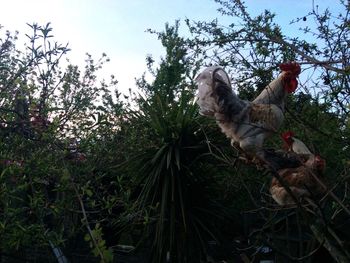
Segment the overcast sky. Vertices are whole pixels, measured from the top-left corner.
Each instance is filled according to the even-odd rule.
[[[154,35],[144,32],[147,28],[162,30],[166,22],[172,24],[177,19],[206,20],[208,21],[220,16],[216,10],[218,6],[213,0],[0,0],[0,24],[7,30],[13,31],[18,30],[22,36],[26,33],[31,33],[30,28],[25,24],[35,22],[42,26],[51,21],[55,38],[60,44],[69,42],[69,46],[72,50],[68,56],[74,63],[79,64],[84,61],[84,55],[87,51],[97,59],[104,52],[110,57],[111,63],[106,67],[105,72],[114,74],[119,82],[119,87],[126,89],[133,85],[135,77],[139,77],[146,69],[145,60],[146,54],[152,54],[154,58],[158,58],[163,52],[161,45]],[[312,0],[247,0],[248,11],[256,15],[265,9],[269,9],[277,14],[277,22],[285,26],[293,19],[306,14],[312,7]],[[325,7],[330,6],[334,7],[336,0],[314,0],[315,4]]]

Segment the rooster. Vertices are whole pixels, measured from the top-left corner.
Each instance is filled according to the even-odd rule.
[[[311,197],[318,197],[325,193],[324,184],[319,182],[322,182],[322,175],[325,168],[325,160],[320,157],[321,156],[311,154],[304,164],[298,167],[294,168],[287,168],[279,170],[278,174],[284,181],[289,187],[295,198],[299,200],[303,198],[307,199]],[[294,200],[287,191],[280,183],[275,177],[271,180],[270,192],[273,199],[281,206],[291,205],[296,204]]]
[[[264,153],[263,144],[265,140],[279,129],[284,119],[284,109],[285,99],[288,94],[294,92],[298,84],[296,78],[300,72],[300,66],[295,63],[280,64],[281,74],[266,87],[255,100],[251,102],[240,99],[233,91],[228,74],[219,66],[209,67],[199,74],[196,80],[198,87],[197,103],[200,108],[200,114],[214,117],[218,125],[226,136],[231,139],[231,144],[237,144],[243,152],[249,156],[263,161],[271,166]]]

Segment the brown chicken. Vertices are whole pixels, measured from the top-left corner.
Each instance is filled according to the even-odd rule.
[[[325,168],[325,160],[317,155],[310,155],[307,161],[302,165],[298,167],[294,168],[290,168],[282,169],[278,171],[279,176],[283,178],[285,182],[289,187],[296,199],[300,200],[307,197],[308,198],[312,197],[313,199],[322,196],[326,190],[322,182],[322,175]],[[278,204],[282,206],[291,205],[296,204],[294,200],[284,187],[280,183],[277,178],[274,177],[271,182],[270,191],[272,197]]]

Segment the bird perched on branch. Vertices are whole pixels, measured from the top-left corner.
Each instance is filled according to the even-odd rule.
[[[291,151],[299,155],[307,157],[311,155],[312,155],[312,153],[304,143],[300,140],[296,138],[294,133],[292,131],[283,132],[281,136],[287,147],[289,151]]]
[[[290,154],[300,160],[301,164],[297,167],[292,168],[285,167],[277,171],[278,174],[288,186],[296,199],[300,200],[302,198],[317,197],[324,193],[326,189],[322,181],[323,173],[326,165],[325,160],[318,155],[313,154],[301,140],[297,139],[292,131],[289,131],[282,133],[282,137],[288,148]],[[278,179],[274,177],[271,182],[270,191],[273,199],[280,205],[290,205],[295,204],[295,201]]]
[[[279,76],[268,85],[265,88],[255,100],[251,101],[246,101],[241,99],[233,92],[230,80],[228,74],[219,66],[208,67],[197,76],[196,80],[198,87],[197,103],[200,108],[200,114],[214,117],[218,125],[226,136],[231,139],[231,142],[238,145],[242,151],[250,157],[257,158],[268,163],[262,147],[265,139],[269,137],[279,129],[284,119],[284,109],[285,99],[288,94],[294,92],[297,87],[298,83],[296,78],[300,72],[300,68],[299,64],[293,63],[286,63],[279,66],[282,72]]]
[[[288,186],[291,191],[296,199],[299,200],[303,198],[315,198],[319,197],[324,194],[326,190],[322,179],[323,172],[325,168],[325,160],[320,157],[321,156],[311,154],[304,164],[298,167],[294,168],[288,168],[282,169],[277,172],[278,174]],[[286,189],[276,177],[273,177],[270,188],[270,192],[273,198],[278,204],[282,206],[295,204],[295,201]]]

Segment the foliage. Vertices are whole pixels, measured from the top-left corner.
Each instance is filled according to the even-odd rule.
[[[220,25],[218,20],[207,22],[200,21],[196,22],[186,21],[193,38],[189,42],[189,46],[197,56],[208,64],[213,63],[221,65],[231,72],[233,83],[241,98],[252,99],[270,82],[275,75],[275,69],[279,62],[296,61],[302,65],[303,71],[300,78],[298,92],[288,100],[284,130],[293,130],[315,153],[319,154],[327,160],[327,168],[325,173],[330,187],[334,192],[343,197],[341,201],[330,198],[322,204],[321,216],[318,211],[312,220],[304,214],[302,226],[306,226],[322,218],[324,228],[331,227],[338,219],[345,224],[343,215],[348,213],[346,208],[348,205],[347,188],[342,186],[347,182],[349,151],[349,78],[349,4],[343,1],[338,4],[342,7],[342,12],[338,14],[332,14],[329,7],[322,11],[321,7],[314,5],[311,11],[291,22],[292,25],[300,26],[301,33],[299,37],[284,34],[280,26],[274,22],[275,15],[267,10],[255,17],[251,16],[243,2],[234,0],[216,0],[220,7],[219,11],[222,15],[230,17],[231,24]],[[271,235],[272,227],[280,218],[268,219],[263,215],[265,222],[259,233]],[[336,244],[334,248],[340,246],[339,255],[343,254],[343,258],[332,255],[338,262],[344,262],[347,247],[332,238],[331,244]],[[260,242],[276,248],[279,253],[283,254],[282,248],[278,249],[278,242],[272,242],[269,236]],[[270,207],[268,200],[256,200],[257,208]],[[326,237],[328,233],[315,231],[310,234],[317,239],[320,232]],[[284,253],[284,260],[294,258],[292,254]],[[278,135],[269,145],[276,147]],[[327,248],[332,254],[332,249]],[[314,20],[314,24],[308,22]],[[253,190],[248,188],[249,193]],[[340,203],[343,207],[339,208]]]
[[[51,243],[60,246],[86,231],[79,223],[80,219],[78,196],[91,197],[96,189],[90,189],[94,182],[102,179],[91,177],[96,162],[93,158],[94,145],[106,132],[110,133],[116,126],[122,103],[114,100],[111,91],[117,82],[113,78],[109,84],[104,81],[98,83],[97,72],[108,59],[104,55],[97,63],[87,54],[85,71],[81,72],[76,65],[67,64],[65,71],[61,69],[62,59],[70,49],[53,41],[49,23],[43,27],[34,24],[30,25],[34,35],[28,36],[29,44],[24,51],[17,50],[15,46],[17,37],[7,33],[5,38],[1,40],[0,64],[2,69],[0,74],[1,148],[0,158],[1,162],[1,249],[7,251],[22,250],[29,246],[42,247],[49,251]],[[85,204],[93,209],[99,206],[104,207],[107,200],[95,198],[93,205]],[[76,187],[78,192],[72,191]]]
[[[230,25],[220,25],[219,20],[209,21],[186,22],[192,37],[187,39],[179,35],[180,23],[167,24],[162,32],[148,31],[160,39],[166,53],[157,66],[151,55],[146,58],[147,68],[154,78],[150,83],[143,75],[137,82],[137,88],[122,99],[114,76],[108,81],[98,79],[98,73],[109,59],[104,53],[97,62],[87,53],[85,69],[62,61],[69,51],[68,46],[54,42],[50,23],[44,26],[30,25],[33,35],[27,35],[28,41],[24,51],[17,49],[17,34],[6,32],[0,40],[0,196],[0,250],[15,255],[34,247],[53,254],[53,247],[59,247],[68,259],[77,251],[93,256],[104,263],[118,260],[118,249],[131,248],[133,254],[141,253],[144,260],[152,262],[203,262],[212,255],[212,248],[215,243],[216,252],[222,249],[221,260],[239,260],[235,256],[243,253],[258,260],[259,248],[267,245],[273,248],[283,262],[287,260],[307,260],[320,245],[337,252],[340,257],[332,256],[340,262],[347,257],[346,250],[350,234],[343,226],[348,224],[348,188],[350,126],[349,117],[349,6],[343,1],[344,13],[334,15],[327,9],[323,11],[316,6],[308,13],[294,20],[292,24],[299,25],[306,38],[289,36],[274,21],[275,15],[267,11],[255,17],[251,16],[242,2],[237,0],[215,0],[221,7],[219,12],[233,19]],[[218,64],[228,69],[241,99],[252,99],[276,76],[278,62],[297,60],[303,68],[297,93],[288,98],[284,130],[293,130],[312,150],[326,159],[327,167],[325,174],[333,195],[316,204],[318,208],[309,213],[300,208],[280,209],[274,205],[268,193],[269,178],[263,171],[246,165],[212,120],[199,116],[195,100],[195,77],[201,67],[207,64]],[[268,145],[274,148],[282,148],[278,135]],[[232,242],[237,239],[251,242],[248,248]],[[305,21],[314,21],[316,26],[306,25]],[[301,240],[296,246],[294,239]]]
[[[226,222],[228,214],[220,203],[220,190],[218,180],[222,171],[215,169],[216,162],[209,153],[206,135],[203,131],[203,125],[209,125],[198,116],[198,110],[194,102],[192,77],[190,62],[184,48],[184,40],[178,36],[178,24],[172,27],[166,26],[165,32],[157,33],[167,51],[165,58],[161,60],[159,67],[155,71],[155,80],[150,84],[143,80],[139,81],[140,88],[147,94],[147,101],[137,96],[139,110],[131,115],[130,125],[137,124],[128,139],[136,139],[139,145],[138,149],[128,149],[135,154],[121,167],[133,178],[135,200],[132,209],[132,215],[129,210],[125,216],[127,220],[123,224],[144,225],[144,240],[153,240],[151,247],[151,262],[163,262],[167,260],[174,262],[194,262],[204,257],[207,241],[216,238],[218,229],[217,222]],[[135,141],[129,144],[134,145]]]

